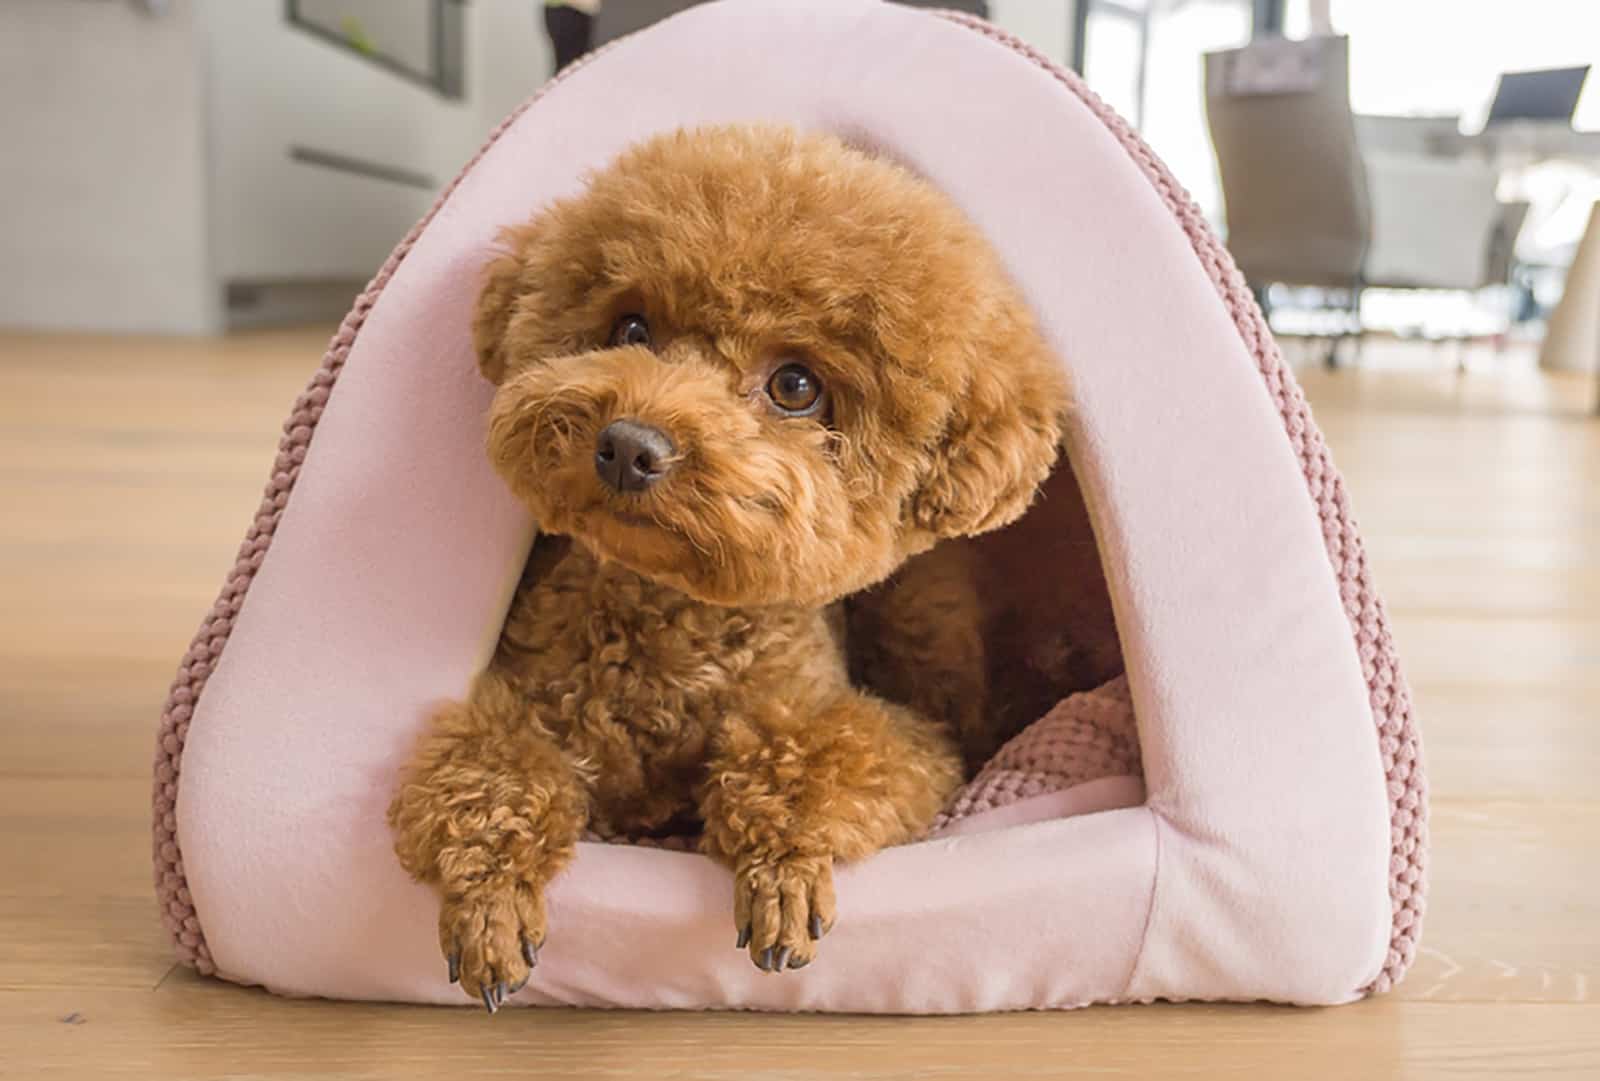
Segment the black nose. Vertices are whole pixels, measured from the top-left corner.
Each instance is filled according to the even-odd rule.
[[[658,429],[630,419],[620,419],[608,424],[598,436],[595,454],[595,467],[600,478],[613,489],[626,492],[643,490],[666,474],[671,468],[674,445],[667,435]]]

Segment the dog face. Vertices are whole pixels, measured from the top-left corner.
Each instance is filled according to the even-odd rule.
[[[684,131],[643,142],[592,178],[586,190],[501,236],[508,252],[491,263],[473,327],[481,369],[498,387],[490,418],[489,452],[496,467],[546,531],[572,535],[598,555],[713,604],[823,604],[872,584],[941,538],[984,532],[1019,517],[1056,458],[1067,397],[1064,376],[987,242],[941,194],[903,169],[825,137],[764,126]]]

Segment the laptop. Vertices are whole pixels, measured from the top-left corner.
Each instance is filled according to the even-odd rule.
[[[1500,78],[1485,126],[1517,121],[1560,122],[1570,126],[1590,65],[1565,68],[1503,73]]]

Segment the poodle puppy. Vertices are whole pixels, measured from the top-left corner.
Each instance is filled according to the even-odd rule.
[[[701,829],[701,849],[733,871],[736,942],[764,972],[805,967],[835,919],[832,867],[917,836],[963,778],[959,745],[982,723],[983,657],[971,621],[972,585],[933,546],[997,528],[1019,517],[1056,460],[1067,396],[1063,372],[985,239],[942,194],[901,167],[835,139],[772,126],[685,130],[640,143],[591,179],[584,191],[505,231],[479,300],[473,330],[482,373],[498,387],[489,415],[488,455],[510,488],[532,511],[541,531],[492,661],[465,698],[431,717],[388,811],[402,866],[439,893],[439,938],[451,978],[492,1012],[528,978],[548,929],[543,893],[587,828],[607,838]],[[900,700],[863,691],[851,678],[840,599],[881,582],[904,567],[898,586],[868,594],[860,619],[873,627],[875,654],[860,666]]]

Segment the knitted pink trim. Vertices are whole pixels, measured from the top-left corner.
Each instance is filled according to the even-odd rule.
[[[1140,166],[1182,225],[1254,357],[1279,408],[1322,519],[1329,556],[1340,583],[1371,693],[1391,802],[1393,934],[1386,964],[1370,990],[1386,991],[1412,962],[1422,913],[1426,843],[1426,792],[1409,694],[1399,670],[1383,607],[1372,589],[1364,554],[1350,517],[1346,492],[1303,396],[1284,363],[1241,276],[1189,197],[1136,135],[1075,76],[1060,69],[1018,39],[970,16],[944,12],[942,16],[1011,48],[1054,76],[1104,122]],[[522,113],[587,61],[579,61],[554,78],[507,118],[389,257],[336,332],[322,364],[291,412],[264,497],[221,594],[183,658],[162,714],[154,764],[153,847],[157,900],[180,961],[208,974],[215,969],[187,886],[176,834],[175,809],[182,754],[192,712],[274,534],[324,406],[359,330],[383,289],[416,240],[460,182]],[[987,795],[1009,802],[1002,783]]]
[[[1196,204],[1139,136],[1076,75],[1060,68],[1019,39],[971,15],[941,11],[941,16],[975,31],[1028,58],[1076,95],[1109,129],[1138,164],[1186,232],[1197,255],[1233,319],[1243,341],[1255,359],[1305,473],[1309,493],[1317,506],[1330,561],[1337,577],[1369,689],[1390,802],[1392,931],[1389,950],[1382,971],[1366,991],[1385,992],[1401,979],[1414,959],[1425,903],[1427,832],[1427,790],[1410,693],[1400,669],[1384,606],[1374,590],[1363,547],[1351,517],[1346,488],[1301,391],[1232,257],[1217,239]]]

